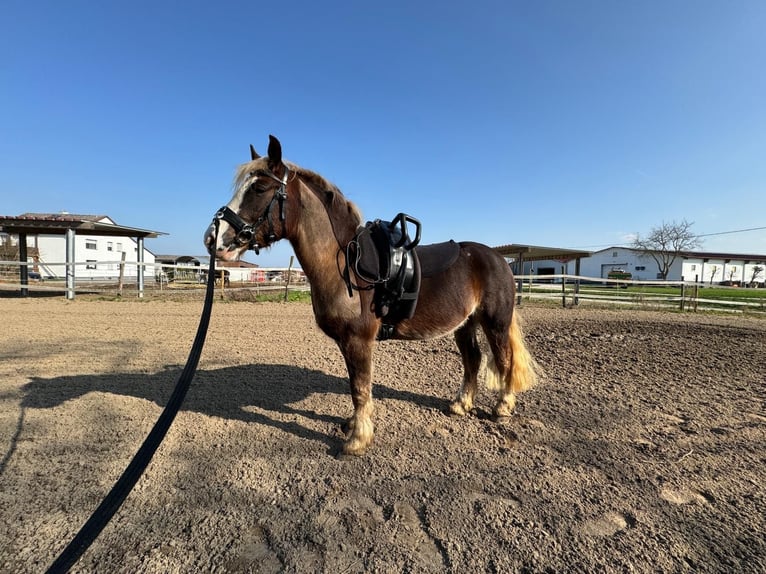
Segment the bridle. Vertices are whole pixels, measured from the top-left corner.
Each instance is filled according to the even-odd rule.
[[[268,245],[277,239],[271,214],[274,203],[278,201],[280,222],[285,223],[284,203],[287,198],[286,186],[290,170],[285,165],[285,172],[283,178],[279,178],[270,171],[263,170],[262,174],[272,179],[280,184],[262,214],[252,223],[246,223],[239,215],[226,205],[219,209],[214,216],[214,221],[223,219],[233,228],[236,234],[234,240],[238,246],[247,245],[247,249],[253,249],[257,255],[260,248],[266,245],[259,245],[255,238],[256,231],[265,221],[268,225],[268,232],[266,238]]]

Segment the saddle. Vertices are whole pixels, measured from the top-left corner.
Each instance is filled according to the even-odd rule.
[[[377,338],[381,340],[390,338],[397,323],[413,316],[416,308],[422,277],[430,277],[450,267],[456,260],[459,254],[459,246],[453,241],[419,247],[421,223],[413,217],[400,213],[391,221],[375,220],[358,229],[354,238],[349,244],[346,251],[346,280],[350,296],[353,288],[365,289],[352,285],[348,268],[352,267],[357,277],[370,284],[366,289],[374,290],[371,309],[382,322]],[[410,238],[408,224],[415,227],[415,239]]]

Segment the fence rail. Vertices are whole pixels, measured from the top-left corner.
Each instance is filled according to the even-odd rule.
[[[0,261],[0,291],[20,291],[25,296],[28,292],[49,293],[66,292],[67,298],[73,298],[74,293],[122,293],[123,289],[138,292],[140,298],[144,291],[202,292],[207,279],[207,268],[154,262],[93,261],[69,263],[63,262],[46,262],[44,266],[37,262]],[[216,283],[222,289],[233,291],[246,289],[259,294],[274,291],[299,291],[308,289],[302,271],[289,267],[256,267],[250,268],[216,267]],[[88,275],[77,274],[77,270],[82,268],[91,269],[95,266],[99,272]],[[62,275],[52,275],[50,270],[59,268],[63,271]],[[24,266],[28,269],[24,283],[20,270]],[[76,278],[76,285],[70,288],[71,277]],[[46,269],[46,273],[31,270],[31,268]],[[144,272],[139,275],[139,268]]]
[[[520,303],[527,301],[549,302],[567,307],[579,305],[608,305],[617,307],[681,309],[685,311],[712,310],[766,314],[766,289],[754,289],[705,285],[689,281],[645,281],[556,274],[542,277],[535,275],[517,275],[517,297]],[[142,288],[149,292],[202,293],[207,271],[199,267],[152,262],[124,262],[135,270],[142,266],[148,278],[146,285],[130,285],[137,279],[135,275],[123,276],[122,281],[117,277],[99,278],[77,277],[76,293],[122,293],[124,283],[129,293],[134,289],[143,297]],[[271,292],[309,290],[307,282],[295,280],[299,271],[287,267],[253,268],[257,273],[246,279],[225,278],[224,273],[242,268],[221,267],[215,271],[222,274],[223,281],[219,279],[219,287],[232,293],[246,291],[250,294],[258,295]],[[51,279],[28,274],[27,284],[20,283],[19,267],[39,265],[33,262],[0,261],[0,291],[32,291],[42,293],[60,293],[67,290],[66,278],[58,277]],[[96,266],[121,265],[122,261],[97,261]],[[93,265],[95,262],[76,262],[72,268]],[[45,262],[47,267],[68,266],[66,262],[56,263]],[[712,291],[716,292],[715,296],[708,296]]]
[[[714,286],[691,281],[665,281],[655,280],[647,281],[598,278],[563,274],[545,276],[542,281],[539,275],[517,275],[517,297],[519,302],[535,300],[555,302],[567,307],[583,304],[620,306],[625,307],[679,309],[683,311],[712,310],[745,312],[766,314],[766,289]]]

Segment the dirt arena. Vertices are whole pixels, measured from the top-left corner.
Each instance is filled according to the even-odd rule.
[[[763,482],[766,453],[766,319],[642,311],[564,310],[529,306],[522,309],[530,349],[548,373],[541,386],[520,396],[515,416],[501,425],[490,420],[491,399],[483,389],[475,412],[462,419],[444,414],[461,378],[460,359],[451,338],[415,343],[381,342],[375,358],[376,442],[365,457],[338,461],[341,422],[352,413],[344,366],[337,348],[315,326],[309,305],[217,301],[199,371],[182,409],[149,468],[116,516],[75,567],[74,572],[330,572],[766,572],[766,495]],[[120,475],[164,407],[192,345],[202,302],[100,301],[4,297],[0,305],[0,572],[35,573],[43,571],[66,545]]]

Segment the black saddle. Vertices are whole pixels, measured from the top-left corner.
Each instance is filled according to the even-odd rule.
[[[374,289],[372,311],[383,321],[377,339],[387,339],[393,334],[394,326],[399,322],[412,317],[416,307],[422,277],[430,277],[450,267],[456,260],[459,254],[459,247],[454,241],[418,247],[420,236],[420,221],[400,212],[391,222],[379,220],[368,222],[358,229],[357,233],[346,249],[346,268],[345,279],[351,296],[353,289]],[[350,278],[349,267],[354,269],[355,275],[371,285],[363,288],[353,285]],[[415,227],[415,239],[410,238],[408,224]]]

